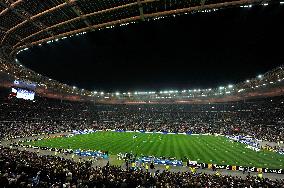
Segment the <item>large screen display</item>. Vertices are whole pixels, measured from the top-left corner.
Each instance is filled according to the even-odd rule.
[[[37,85],[35,84],[37,83],[34,83],[26,81],[19,80],[15,80],[13,84],[15,86],[13,87],[25,88],[23,89],[33,90],[33,91],[35,90]]]
[[[30,100],[34,100],[35,92],[33,91],[26,90],[18,88],[17,87],[17,92],[16,97],[21,99]]]

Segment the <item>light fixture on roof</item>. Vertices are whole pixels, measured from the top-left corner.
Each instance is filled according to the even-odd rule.
[[[238,89],[238,93],[244,91],[244,89],[240,89],[239,91]]]

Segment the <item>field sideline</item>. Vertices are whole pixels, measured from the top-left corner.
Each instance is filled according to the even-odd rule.
[[[265,151],[258,152],[245,148],[244,144],[234,142],[234,143],[231,142],[226,138],[222,136],[206,136],[202,135],[195,136],[183,135],[147,134],[143,133],[97,132],[96,133],[81,135],[77,135],[73,137],[63,137],[37,141],[28,143],[35,146],[43,146],[55,148],[64,148],[81,149],[85,150],[89,149],[94,150],[107,150],[112,155],[122,152],[123,153],[131,151],[139,156],[143,155],[148,156],[152,155],[158,157],[164,156],[167,157],[175,157],[180,160],[186,157],[193,161],[223,165],[232,165],[268,168],[284,168],[284,156],[276,153]],[[137,134],[137,139],[132,137]]]

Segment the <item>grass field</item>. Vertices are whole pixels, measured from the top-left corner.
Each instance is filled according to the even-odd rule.
[[[28,144],[39,146],[43,146],[57,148],[67,148],[78,149],[107,150],[111,154],[116,154],[120,152],[131,152],[141,155],[147,155],[145,156],[153,155],[157,157],[163,156],[168,157],[175,157],[179,160],[187,156],[190,160],[207,163],[211,163],[223,165],[232,165],[249,166],[271,168],[284,168],[284,156],[276,153],[265,151],[258,152],[245,148],[244,144],[233,142],[235,143],[230,142],[227,138],[220,136],[203,136],[175,135],[154,134],[136,133],[103,132],[97,132],[92,134],[82,135],[77,135],[73,137],[65,138],[66,137],[36,141]],[[138,135],[136,139],[132,139],[134,135]]]

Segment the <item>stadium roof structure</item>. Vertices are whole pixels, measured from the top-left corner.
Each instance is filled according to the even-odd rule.
[[[216,11],[220,9],[240,6],[248,9],[254,5],[266,5],[269,3],[284,4],[278,0],[43,0],[0,0],[0,72],[5,71],[12,75],[17,79],[25,79],[35,82],[40,86],[46,90],[51,89],[71,94],[88,96],[104,102],[112,99],[127,100],[131,98],[134,102],[155,100],[188,101],[188,98],[205,97],[216,95],[230,95],[233,93],[240,93],[248,88],[253,89],[273,83],[284,80],[284,70],[280,67],[267,73],[262,79],[255,79],[248,83],[241,83],[237,85],[219,88],[202,90],[146,92],[120,93],[112,93],[106,94],[102,92],[84,91],[40,75],[22,66],[15,63],[15,58],[16,54],[33,46],[54,42],[76,35],[80,35],[90,31],[121,26],[141,21],[146,21],[152,19],[158,19],[169,16],[175,16],[181,14]],[[5,63],[14,63],[10,67]]]
[[[43,0],[2,0],[0,3],[0,44],[2,53],[6,58],[14,57],[14,55],[22,49],[28,48],[34,45],[38,45],[45,42],[61,39],[68,36],[104,28],[127,24],[143,20],[154,19],[166,16],[201,11],[208,11],[235,6],[245,6],[249,7],[253,4],[275,3],[275,0]]]

